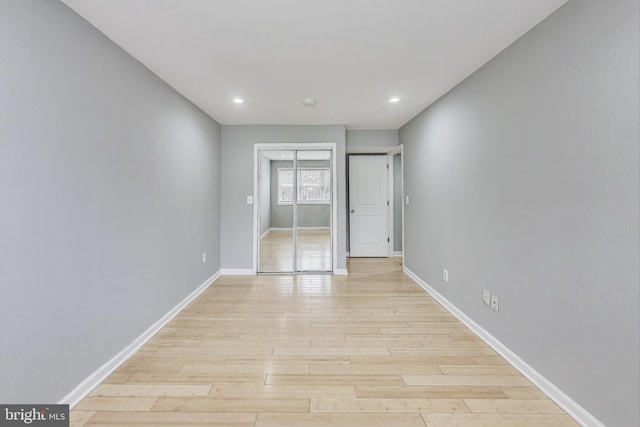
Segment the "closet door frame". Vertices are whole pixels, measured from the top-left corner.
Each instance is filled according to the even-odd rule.
[[[271,151],[275,150],[288,151],[294,151],[294,159],[297,157],[295,152],[300,151],[329,151],[330,155],[332,191],[331,198],[331,213],[330,217],[331,243],[331,273],[335,273],[337,266],[337,232],[336,228],[337,222],[337,184],[336,155],[337,151],[335,143],[254,143],[254,189],[252,198],[253,204],[253,268],[254,274],[258,272],[260,233],[260,208],[259,198],[260,178],[259,174],[260,156],[260,151]],[[296,227],[295,223],[296,219],[295,206],[294,202],[294,232]],[[294,243],[294,259],[296,255],[295,241]],[[294,261],[294,273],[297,268],[295,260]],[[294,160],[294,171],[297,162]],[[295,192],[297,195],[297,188]]]

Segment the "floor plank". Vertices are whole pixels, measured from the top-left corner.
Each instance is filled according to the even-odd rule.
[[[303,426],[386,426],[574,426],[578,424],[404,274],[399,259],[366,259],[350,259],[348,276],[300,275],[222,276],[71,411],[71,426],[210,426],[263,427],[288,425]]]
[[[412,413],[400,414],[358,413],[308,413],[304,414],[286,413],[277,414],[273,413],[259,413],[254,427],[281,427],[285,426],[308,427],[328,427],[326,426],[338,427],[426,427],[421,415]]]

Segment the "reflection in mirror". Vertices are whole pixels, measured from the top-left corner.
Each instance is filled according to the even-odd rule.
[[[297,270],[303,272],[331,271],[331,193],[332,189],[330,155],[330,151],[297,151],[297,212],[296,243],[296,260]]]
[[[258,204],[260,237],[258,249],[258,272],[269,273],[292,272],[328,272],[332,270],[331,240],[332,186],[331,152],[306,150],[288,151],[265,150],[260,152],[258,170]]]
[[[294,272],[293,209],[293,175],[285,171],[292,171],[294,166],[294,151],[263,151],[260,156],[259,173],[259,222],[260,238],[258,251],[259,257],[258,272]]]

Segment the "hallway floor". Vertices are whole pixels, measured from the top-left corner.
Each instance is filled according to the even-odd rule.
[[[576,426],[573,420],[403,273],[399,259],[350,259],[348,276],[310,275],[222,276],[78,405],[73,409],[71,426],[296,426],[394,427],[409,426]]]

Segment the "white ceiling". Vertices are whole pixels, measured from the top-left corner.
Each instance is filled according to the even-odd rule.
[[[62,0],[161,78],[222,124],[343,124],[352,129],[397,129],[472,73],[568,0],[189,0]],[[307,97],[317,98],[317,106],[305,108],[301,101]],[[232,97],[244,97],[245,104],[233,104]],[[388,102],[392,96],[402,97],[395,105]]]

